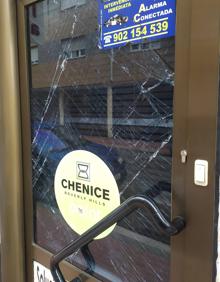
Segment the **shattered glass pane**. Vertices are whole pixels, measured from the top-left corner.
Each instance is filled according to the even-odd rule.
[[[126,46],[103,51],[98,48],[99,27],[98,22],[98,0],[75,1],[64,10],[60,0],[46,0],[28,6],[28,33],[30,54],[31,78],[30,104],[32,132],[32,184],[34,203],[34,239],[37,244],[53,253],[57,252],[78,236],[65,222],[56,204],[53,185],[55,171],[59,162],[68,152],[78,149],[88,150],[99,156],[108,164],[119,186],[121,202],[134,195],[141,194],[151,197],[169,220],[171,211],[171,185],[174,67],[175,38],[163,39],[153,43],[146,40],[139,44],[128,43]],[[147,213],[140,210],[119,222],[111,234],[104,239],[95,241],[85,249],[69,258],[70,262],[103,281],[165,281],[169,281],[170,256],[170,239],[158,229]]]

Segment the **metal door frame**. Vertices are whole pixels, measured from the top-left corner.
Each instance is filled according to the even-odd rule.
[[[172,210],[173,216],[182,215],[186,218],[187,226],[183,233],[171,240],[171,282],[209,282],[214,281],[215,258],[216,254],[214,249],[215,231],[214,227],[216,187],[215,177],[217,123],[219,84],[219,46],[220,0],[177,0],[177,25],[175,69],[174,122],[173,164],[172,181]],[[21,282],[32,281],[33,273],[33,266],[32,261],[36,260],[48,267],[51,254],[37,246],[33,242],[31,174],[30,114],[29,107],[29,73],[27,61],[25,6],[38,1],[32,0],[5,0],[0,2],[0,30],[1,34],[0,51],[0,103],[1,107],[0,122],[2,136],[0,143],[1,156],[0,161],[0,167],[1,195],[0,199],[2,240],[1,249],[1,256],[3,281],[16,281]],[[205,188],[196,187],[193,182],[193,169],[195,159],[204,159],[209,161],[209,185]],[[72,277],[73,271],[78,275],[77,269],[67,263],[63,263],[63,269],[67,277]],[[188,153],[187,164],[180,163],[180,153],[181,149],[186,149]],[[24,206],[22,197],[24,192]],[[13,240],[16,235],[17,240]]]

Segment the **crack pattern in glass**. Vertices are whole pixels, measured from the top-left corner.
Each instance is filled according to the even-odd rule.
[[[133,195],[143,194],[152,198],[160,208],[166,217],[170,219],[171,207],[171,182],[172,146],[175,37],[152,42],[144,41],[136,45],[129,43],[124,47],[101,51],[98,47],[99,28],[98,23],[98,4],[96,0],[73,1],[72,6],[67,3],[62,7],[60,0],[52,1],[44,1],[28,6],[28,14],[30,50],[34,48],[34,52],[30,52],[31,76],[30,106],[31,112],[32,140],[32,185],[34,201],[34,225],[35,243],[52,252],[56,252],[79,235],[70,229],[62,217],[57,206],[54,194],[53,185],[55,171],[59,162],[68,152],[79,149],[88,150],[103,159],[113,173],[119,187],[121,202]],[[158,229],[152,219],[139,210],[135,215],[131,215],[120,222],[111,234],[104,239],[93,242],[89,248],[69,257],[69,261],[103,281],[145,281],[149,282],[160,281],[169,282],[170,253],[169,238]]]

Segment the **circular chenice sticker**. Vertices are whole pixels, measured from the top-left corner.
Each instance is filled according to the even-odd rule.
[[[65,220],[72,229],[80,235],[83,233],[95,224],[120,205],[120,197],[118,187],[115,179],[111,171],[104,161],[96,155],[90,152],[82,150],[78,150],[69,153],[63,157],[58,166],[55,175],[54,187],[56,200],[61,213]],[[111,233],[115,226],[115,224],[95,238],[100,239],[105,237]]]

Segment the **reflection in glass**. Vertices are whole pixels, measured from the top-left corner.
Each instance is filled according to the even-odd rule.
[[[70,241],[78,236],[65,222],[58,209],[53,190],[54,173],[59,162],[68,152],[78,149],[91,151],[104,160],[111,170],[119,186],[121,202],[133,195],[142,194],[151,197],[161,209],[166,217],[170,218],[171,202],[172,129],[173,122],[174,53],[176,39],[172,38],[152,42],[144,41],[138,44],[128,44],[123,47],[103,51],[98,48],[98,4],[96,0],[82,1],[57,1],[43,1],[28,7],[29,37],[30,41],[31,87],[30,97],[32,136],[32,159],[34,208],[35,214],[34,226],[35,242],[42,247],[52,252],[57,252]],[[140,211],[119,222],[113,233],[106,238],[93,242],[88,249],[68,258],[73,264],[87,271],[103,281],[169,281],[170,250],[169,239],[157,229],[152,218]]]

